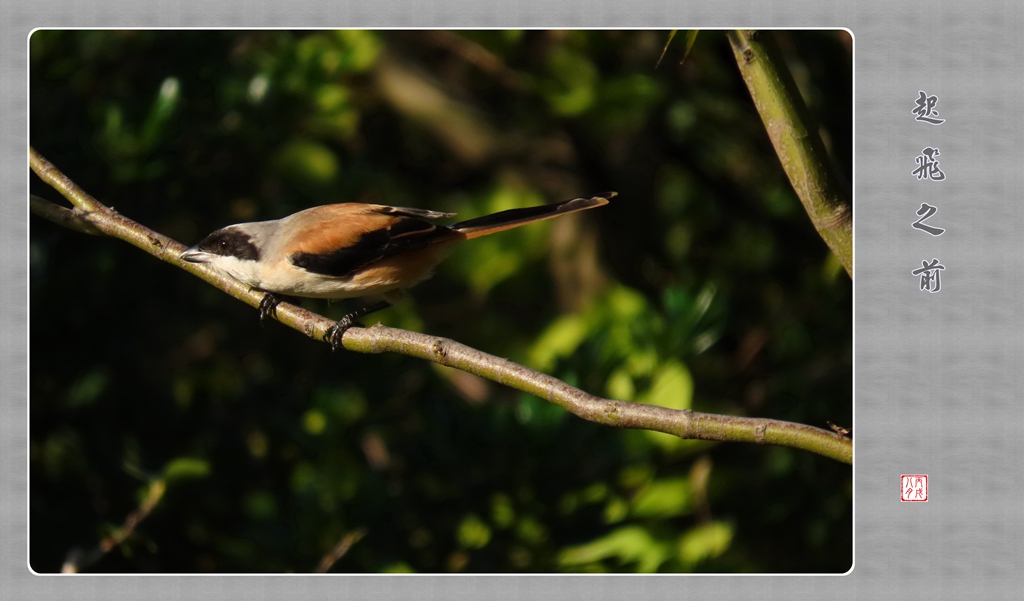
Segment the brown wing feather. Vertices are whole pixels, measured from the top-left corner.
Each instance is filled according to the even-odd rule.
[[[339,248],[349,247],[357,243],[362,234],[368,231],[387,227],[396,218],[371,210],[375,206],[356,203],[342,203],[315,207],[294,214],[286,219],[293,222],[288,225],[300,239],[297,243],[289,243],[289,247],[305,253],[314,254],[328,253]]]
[[[302,227],[302,241],[294,246],[295,250],[288,256],[293,265],[314,273],[335,277],[348,277],[375,262],[403,253],[421,250],[438,242],[463,237],[459,233],[423,220],[423,217],[434,218],[448,215],[431,211],[417,211],[384,206],[351,203],[317,207],[314,214],[303,216],[310,221]]]

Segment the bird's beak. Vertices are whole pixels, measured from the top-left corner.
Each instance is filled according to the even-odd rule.
[[[179,257],[181,260],[193,263],[208,263],[211,259],[209,253],[197,250],[194,246],[183,252]]]

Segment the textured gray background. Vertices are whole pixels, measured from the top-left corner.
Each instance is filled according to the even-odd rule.
[[[1019,599],[1022,535],[1021,409],[1017,392],[1024,385],[1022,291],[1017,238],[1024,230],[1019,141],[1022,124],[1022,9],[1019,3],[936,0],[893,7],[891,2],[801,1],[755,3],[551,0],[491,3],[478,0],[375,2],[260,0],[243,4],[224,0],[5,2],[0,125],[3,135],[2,267],[5,280],[1,371],[5,396],[0,415],[3,487],[0,491],[0,599],[356,598],[479,599],[763,598],[768,599]],[[856,110],[855,569],[845,577],[796,576],[600,576],[451,576],[39,577],[28,572],[26,540],[27,308],[26,98],[27,36],[33,27],[310,26],[351,27],[656,27],[660,28],[761,27],[848,27],[855,35]],[[940,147],[945,183],[919,181],[911,176],[915,156],[927,145]],[[900,504],[899,478],[904,472],[930,475],[930,501],[922,504]],[[922,293],[910,271],[935,256],[946,266],[939,294]],[[911,113],[919,89],[938,96],[943,126],[915,123]],[[948,229],[936,239],[909,227],[922,201],[940,209],[928,222]]]

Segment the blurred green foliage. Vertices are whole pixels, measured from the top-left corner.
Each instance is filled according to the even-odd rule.
[[[228,222],[276,218],[312,205],[345,201],[377,202],[458,212],[461,218],[615,189],[621,194],[611,205],[585,214],[483,238],[461,248],[402,305],[378,315],[387,324],[449,337],[532,366],[596,394],[676,408],[852,425],[852,284],[802,213],[743,85],[722,32],[701,32],[681,65],[686,45],[677,39],[660,62],[668,31],[106,31],[35,31],[30,41],[30,143],[84,189],[131,218],[188,244]],[[30,563],[37,572],[56,572],[72,547],[88,547],[121,525],[159,482],[167,491],[125,542],[88,569],[105,572],[309,572],[347,533],[367,532],[331,569],[340,572],[845,572],[852,564],[852,486],[850,466],[792,449],[678,440],[668,435],[595,426],[531,396],[402,356],[341,354],[273,322],[261,327],[255,310],[121,242],[73,233],[33,217],[30,235]],[[851,177],[852,42],[844,32],[787,31],[777,38],[839,167]],[[310,301],[311,309],[339,317],[347,307]],[[32,192],[59,202],[55,193],[33,178]]]

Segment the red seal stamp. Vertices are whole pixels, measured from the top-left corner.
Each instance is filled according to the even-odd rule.
[[[928,476],[924,474],[905,474],[901,476],[901,502],[928,502]]]

